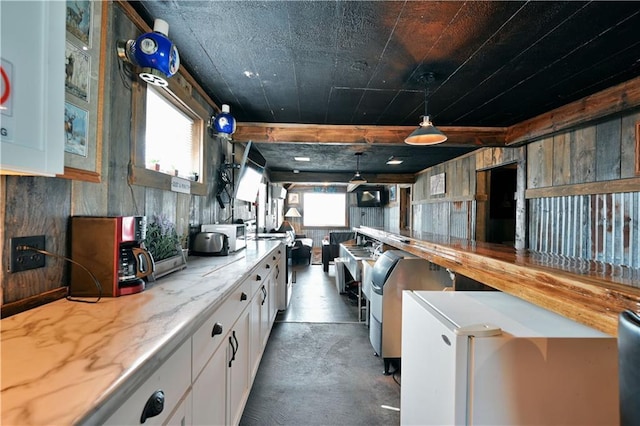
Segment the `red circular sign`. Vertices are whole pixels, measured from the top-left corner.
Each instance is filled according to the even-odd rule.
[[[11,90],[10,86],[10,82],[4,68],[0,66],[0,72],[2,80],[2,86],[3,90],[1,94],[0,95],[0,105],[3,105],[9,98]]]

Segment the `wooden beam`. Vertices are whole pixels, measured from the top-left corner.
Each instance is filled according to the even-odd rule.
[[[340,125],[299,124],[287,123],[245,123],[237,123],[237,129],[233,136],[233,142],[244,143],[251,141],[257,143],[315,143],[338,144],[366,144],[389,145],[404,144],[404,140],[417,126],[374,126]],[[493,147],[505,145],[507,128],[497,127],[439,127],[440,130],[448,136],[448,140],[438,146],[451,147]]]
[[[553,110],[512,126],[508,130],[506,137],[506,145],[515,145],[525,143],[596,121],[596,120],[640,106],[640,77],[638,77]]]
[[[629,192],[636,192],[640,191],[640,178],[629,178],[625,179],[619,179],[610,181],[594,182],[557,186],[553,186],[538,188],[527,189],[524,196],[528,199],[537,198],[561,197],[581,195],[604,194],[622,193]]]
[[[353,173],[315,172],[307,172],[293,173],[290,171],[278,171],[270,170],[269,174],[271,183],[315,183],[320,184],[329,182],[332,183],[343,183],[348,184],[350,179],[353,177]],[[366,174],[367,184],[411,184],[415,183],[415,176],[412,174]]]

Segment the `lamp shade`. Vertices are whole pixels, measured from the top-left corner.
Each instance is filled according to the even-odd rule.
[[[299,211],[296,208],[292,207],[293,208],[289,208],[285,214],[285,217],[301,217],[301,215]]]
[[[168,24],[164,21],[160,19],[156,19],[154,25],[154,31],[139,36],[131,47],[131,54],[134,63],[141,67],[140,77],[148,83],[163,87],[168,85],[167,79],[174,75],[178,70],[180,63],[178,51],[176,47],[168,38]]]
[[[431,145],[441,143],[447,140],[447,136],[445,135],[433,125],[429,118],[429,116],[425,115],[419,127],[405,139],[405,143],[412,145]]]
[[[213,121],[213,126],[216,133],[220,136],[230,139],[232,134],[236,131],[236,121],[234,117],[230,114],[230,106],[227,104],[223,104],[222,109],[220,113],[216,115]]]
[[[363,178],[359,171],[358,170],[349,182],[355,184],[359,184],[366,183],[367,181],[367,180]]]

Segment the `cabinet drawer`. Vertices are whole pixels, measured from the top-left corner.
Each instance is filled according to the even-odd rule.
[[[224,337],[236,321],[246,306],[248,306],[253,293],[252,284],[252,280],[245,280],[242,284],[235,289],[223,302],[219,307],[192,336],[192,346],[193,350],[192,359],[192,374],[194,381],[220,344],[224,342]],[[212,336],[215,324],[220,324],[221,328],[220,333]],[[242,297],[243,292],[247,298]]]
[[[189,366],[191,357],[191,341],[187,339],[173,355],[168,359],[141,385],[137,389],[106,421],[106,425],[132,425],[141,424],[141,417],[147,402],[156,391],[162,391],[164,395],[164,405],[161,412],[157,415],[147,418],[144,424],[149,425],[163,424],[178,405],[189,388],[190,384]]]

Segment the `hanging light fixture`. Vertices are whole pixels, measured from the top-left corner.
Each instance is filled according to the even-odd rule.
[[[427,110],[430,84],[434,81],[435,78],[433,73],[429,72],[420,77],[420,81],[425,83],[425,112],[422,117],[422,121],[417,129],[413,132],[405,139],[405,143],[412,145],[431,145],[441,143],[447,140],[447,136],[437,129],[430,120]]]
[[[387,165],[398,165],[404,162],[403,161],[403,160],[397,157],[393,156],[391,156],[386,162]]]
[[[349,182],[353,184],[362,184],[367,182],[368,181],[361,176],[359,169],[359,159],[362,154],[362,152],[357,152],[355,153],[357,160],[357,164],[356,171],[355,175],[351,178]]]
[[[167,22],[161,19],[155,19],[153,31],[148,33],[143,34],[135,40],[117,40],[116,45],[117,53],[120,59],[140,67],[139,73],[139,77],[146,82],[150,84],[162,87],[168,87],[168,79],[178,71],[180,63],[179,54],[177,48],[168,37],[169,26]]]

